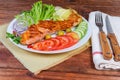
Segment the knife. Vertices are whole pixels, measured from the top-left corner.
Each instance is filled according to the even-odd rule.
[[[110,41],[114,55],[114,60],[116,61],[120,61],[120,50],[118,42],[116,37],[113,31],[112,27],[110,23],[109,18],[107,15],[105,19],[106,23],[107,31],[108,34],[107,35]]]

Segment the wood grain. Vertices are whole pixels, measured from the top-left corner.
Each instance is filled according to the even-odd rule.
[[[110,46],[107,39],[107,35],[102,31],[99,32],[100,41],[102,49],[103,56],[105,60],[110,60],[112,57],[112,52],[110,48]]]
[[[115,58],[114,56],[115,61],[120,61],[120,49],[119,44],[116,37],[114,33],[110,33],[109,32],[108,37],[110,40],[113,51]]]
[[[94,63],[93,65],[92,57],[91,52],[92,54],[92,49],[91,47],[89,48],[85,51],[78,55],[74,56],[71,58],[58,65],[51,68],[42,72],[36,76],[31,73],[17,60],[14,57],[5,46],[1,43],[0,44],[0,80],[40,80],[106,80],[106,78],[110,80],[119,80],[120,78],[120,72],[116,70],[104,71],[99,71],[94,68]],[[56,6],[61,6],[65,8],[72,8],[78,11],[79,13],[80,14],[87,19],[88,19],[89,15],[90,12],[93,11],[97,10],[116,16],[120,16],[120,0],[43,0],[43,2],[48,4],[52,4]],[[28,10],[29,10],[34,2],[39,1],[37,0],[0,0],[0,24],[8,23],[9,22],[14,18],[16,14],[18,14],[23,11]]]

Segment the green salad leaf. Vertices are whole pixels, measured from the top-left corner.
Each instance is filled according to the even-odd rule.
[[[16,16],[17,19],[21,21],[26,21],[28,24],[29,27],[31,24],[37,24],[39,20],[44,20],[51,19],[51,16],[52,18],[54,11],[55,13],[55,7],[53,5],[43,4],[42,1],[37,1],[39,2],[34,3],[31,10],[22,12],[22,14]]]
[[[53,15],[53,17],[52,17],[54,21],[61,20],[62,21],[63,20],[67,20],[71,13],[71,9],[66,9],[60,8],[58,9],[57,9]]]

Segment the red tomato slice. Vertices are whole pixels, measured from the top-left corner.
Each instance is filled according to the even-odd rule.
[[[74,40],[71,36],[67,35],[66,36],[69,40],[69,42],[68,47],[72,46],[74,44]]]
[[[77,33],[73,32],[70,32],[65,35],[71,36],[73,39],[79,40],[80,39]]]
[[[46,40],[39,42],[35,43],[32,48],[36,50],[43,50],[45,51],[52,50],[50,49],[54,46],[54,42],[53,41],[49,39],[50,40]]]
[[[74,39],[70,36],[68,35],[64,35],[69,39],[69,43],[73,43]]]
[[[42,50],[43,49],[42,46],[42,42],[39,42],[35,43],[32,47],[33,49],[38,50]]]
[[[77,43],[80,39],[77,33],[73,32],[69,32],[71,33],[67,33],[66,35],[71,36],[73,38],[74,42],[73,44]]]
[[[30,44],[26,46],[28,47],[26,48],[32,48],[33,47],[32,44]]]
[[[60,40],[59,40],[56,38],[54,38],[50,39],[54,42],[54,46],[50,49],[55,50],[56,50],[60,44]]]
[[[56,37],[60,42],[60,44],[57,49],[62,49],[67,47],[69,43],[69,39],[65,36],[58,36]]]
[[[54,45],[54,42],[50,39],[48,40],[44,40],[42,43],[43,50],[47,50],[45,51],[51,50]]]
[[[53,38],[39,42],[38,42],[33,45],[32,46],[33,49],[38,50],[48,51],[53,50],[57,50],[67,48],[73,45],[78,42],[79,39],[78,38],[76,35],[77,34],[72,33],[68,33],[70,34],[54,37],[56,38]],[[27,46],[30,48],[31,48],[31,45]],[[75,36],[75,37],[74,38],[74,36]]]

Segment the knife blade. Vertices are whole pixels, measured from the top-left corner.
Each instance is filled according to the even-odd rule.
[[[105,19],[106,23],[107,31],[108,35],[107,33],[108,38],[110,41],[114,55],[114,60],[116,61],[120,61],[120,49],[117,39],[113,30],[108,16],[107,15]]]

